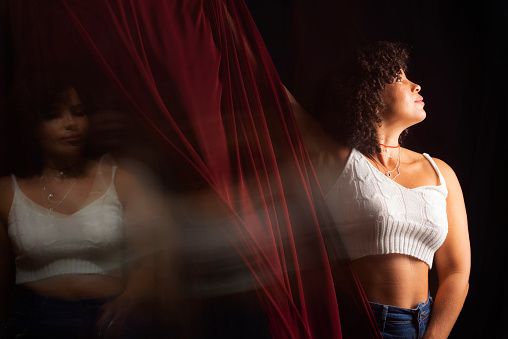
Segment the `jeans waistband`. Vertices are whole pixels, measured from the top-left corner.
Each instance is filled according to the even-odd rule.
[[[93,310],[98,308],[107,302],[115,298],[117,296],[111,296],[94,298],[68,299],[64,299],[41,295],[21,286],[16,286],[14,293],[15,293],[15,307],[18,309],[31,309],[35,310],[39,309],[64,310]]]
[[[432,298],[429,293],[427,300],[419,303],[416,307],[412,309],[400,307],[369,302],[371,308],[374,313],[383,313],[385,317],[388,321],[390,317],[394,317],[400,320],[403,318],[408,319],[406,320],[412,319],[416,320],[420,322],[429,315],[431,309],[432,303]]]

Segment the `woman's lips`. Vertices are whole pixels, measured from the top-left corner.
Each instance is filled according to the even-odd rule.
[[[418,98],[415,102],[418,103],[421,103],[419,104],[425,105],[424,100],[423,102],[423,97]]]
[[[81,136],[77,135],[78,136],[71,136],[62,138],[62,140],[63,140],[71,144],[80,144],[82,140]]]

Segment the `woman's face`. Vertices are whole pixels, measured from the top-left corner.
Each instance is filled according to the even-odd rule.
[[[384,104],[384,106],[380,112],[383,124],[397,125],[404,129],[415,124],[420,122],[425,119],[426,115],[424,107],[423,97],[419,94],[421,87],[408,79],[402,70],[400,76],[397,77],[393,83],[387,85],[381,94]]]
[[[64,92],[63,99],[59,102],[53,104],[49,112],[45,115],[43,120],[39,127],[39,133],[41,145],[44,152],[49,155],[60,156],[76,156],[80,155],[85,143],[88,132],[89,123],[85,108],[80,99],[75,89],[71,87]]]

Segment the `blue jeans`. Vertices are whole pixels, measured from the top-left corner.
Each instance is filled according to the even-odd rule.
[[[91,339],[95,338],[106,339],[111,338],[106,329],[97,328],[97,321],[101,314],[101,307],[115,297],[86,298],[74,300],[62,299],[40,295],[20,286],[15,288],[14,303],[14,309],[11,315],[0,322],[0,338],[41,339]],[[142,338],[154,337],[149,332],[150,326],[145,322],[132,318],[122,325],[125,332],[121,339]]]
[[[15,288],[14,303],[14,309],[11,315],[1,321],[0,338],[93,338],[95,335],[95,324],[100,313],[100,307],[112,298],[90,298],[75,300],[67,300],[39,295],[25,288],[19,286]]]
[[[418,339],[423,337],[429,321],[432,305],[432,298],[429,294],[427,301],[419,303],[416,308],[410,309],[374,303],[375,302],[369,302],[377,323],[382,335],[383,339]]]

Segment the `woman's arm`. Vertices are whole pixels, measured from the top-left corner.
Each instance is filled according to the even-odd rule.
[[[13,257],[10,242],[6,231],[6,227],[4,222],[0,221],[0,293],[2,301],[0,304],[0,320],[8,313],[11,300],[7,301],[12,294],[10,292],[13,286]]]
[[[116,176],[115,185],[120,199],[124,207],[124,215],[126,263],[128,278],[125,292],[130,293],[147,288],[153,287],[154,268],[155,242],[157,238],[157,231],[161,217],[161,210],[157,206],[162,202],[155,197],[155,193],[148,181],[148,180],[139,179],[129,172],[118,170]]]
[[[285,88],[299,131],[308,152],[314,162],[319,156],[320,150],[325,151],[321,149],[326,146],[331,147],[331,141],[324,131],[320,124],[309,114],[305,110],[287,89]]]
[[[424,338],[447,338],[452,329],[463,306],[468,291],[471,260],[470,245],[468,231],[466,211],[462,191],[456,175],[450,167],[438,159],[434,159],[445,179],[448,190],[447,204],[448,226],[448,234],[445,241],[435,254],[434,260],[439,281],[439,285],[429,324]]]
[[[97,327],[103,331],[107,329],[108,335],[114,334],[119,335],[124,328],[132,325],[129,319],[142,318],[149,318],[155,297],[156,287],[156,278],[155,257],[160,249],[156,246],[159,230],[163,220],[160,206],[162,202],[155,195],[149,183],[143,180],[138,180],[134,174],[118,169],[115,176],[115,187],[119,198],[124,208],[125,250],[124,261],[126,279],[124,291],[117,297],[103,307],[103,313]]]
[[[346,162],[351,150],[344,146],[340,145],[327,134],[319,123],[309,114],[305,110],[286,88],[287,95],[291,105],[296,122],[306,149],[309,155],[323,191],[327,192],[330,187],[334,184],[342,170]]]
[[[0,319],[6,315],[9,309],[10,303],[6,301],[11,293],[9,293],[13,286],[14,262],[14,257],[12,251],[11,244],[7,232],[7,218],[12,202],[13,195],[12,180],[10,177],[2,177],[0,180],[0,298],[4,301],[0,303]]]

